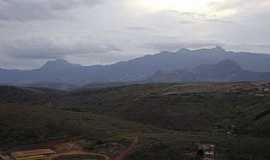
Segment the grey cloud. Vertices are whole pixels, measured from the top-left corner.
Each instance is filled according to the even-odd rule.
[[[174,23],[172,27],[176,30],[176,25],[179,25],[179,28],[187,26],[190,27],[188,26],[209,25],[224,25],[222,24],[229,25],[239,25],[231,19],[229,18],[221,18],[214,15],[209,15],[200,13],[190,12],[183,12],[175,10],[164,10],[162,11],[154,13],[151,18],[153,17],[157,17],[157,22],[155,23],[160,23],[160,19],[163,19],[163,23],[158,25],[161,26],[165,24],[170,24]],[[199,31],[194,31],[197,32]]]
[[[1,47],[1,52],[6,56],[11,57],[9,58],[24,59],[55,59],[64,58],[68,56],[81,55],[88,55],[101,56],[100,54],[112,52],[117,52],[121,51],[120,49],[115,46],[111,44],[89,43],[91,42],[82,42],[71,44],[59,44],[43,39],[34,39],[36,40],[24,41],[18,41],[11,43],[2,44]]]
[[[144,27],[134,26],[132,27],[127,27],[126,29],[130,30],[139,31],[150,31],[154,29],[148,27]]]
[[[198,23],[208,23],[223,24],[237,24],[234,22],[229,20],[225,20],[212,18],[208,18],[204,19],[200,19],[192,20],[187,20],[183,19],[185,20],[180,20],[178,21],[180,25],[181,24],[188,24],[192,25]]]
[[[210,5],[212,8],[218,11],[220,11],[225,10],[223,11],[230,10],[235,10],[239,12],[256,12],[256,9],[260,8],[264,8],[265,6],[269,6],[270,2],[267,0],[251,0],[247,1],[241,0],[225,0],[227,1],[217,2],[212,2]]]
[[[150,48],[161,51],[168,50],[173,51],[178,50],[182,48],[201,48],[206,47],[221,46],[225,46],[221,43],[209,42],[196,42],[192,43],[184,42],[160,42],[156,43],[148,43],[144,44],[144,47],[149,48]]]
[[[97,4],[98,3],[102,2],[102,0],[0,0],[0,20],[5,21],[19,21],[40,20],[45,20],[57,17],[57,16],[62,15],[56,12],[58,12],[75,8],[81,5],[84,6],[92,6]]]
[[[197,22],[190,20],[189,20],[179,20],[178,22],[181,24],[193,24]]]
[[[181,24],[186,24],[203,23],[225,23],[234,24],[234,22],[230,20],[223,19],[215,17],[216,16],[211,16],[203,14],[200,14],[192,12],[181,12],[173,10],[168,10],[167,13],[170,13],[176,15],[179,20],[178,22]]]
[[[232,50],[243,51],[251,52],[266,53],[264,54],[270,53],[270,44],[238,44],[236,45],[228,45],[225,47],[232,49]]]
[[[212,18],[208,18],[210,19],[205,19],[205,22],[213,23],[217,23],[230,24],[238,24],[233,21],[229,20],[218,19]]]
[[[270,22],[266,20],[270,15],[270,0],[252,0],[248,1],[240,0],[231,0],[221,1],[210,6],[214,14],[197,14],[205,12],[181,12],[181,10],[167,10],[153,12],[136,6],[127,4],[131,1],[138,1],[136,0],[0,0],[0,65],[5,66],[18,68],[31,67],[33,61],[43,62],[47,59],[60,58],[68,59],[74,63],[81,63],[87,65],[101,63],[110,63],[164,50],[176,50],[182,48],[198,48],[218,45],[226,48],[242,50],[265,51],[269,52],[270,48],[267,44],[270,40],[269,36],[270,32],[269,28]],[[237,10],[233,15],[223,16],[215,16],[214,12],[226,12],[232,10]],[[42,39],[35,39],[35,37],[42,37]],[[250,45],[241,45],[243,42]]]

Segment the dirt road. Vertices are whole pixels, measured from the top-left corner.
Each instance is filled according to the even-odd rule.
[[[0,153],[0,160],[10,160],[10,157],[6,156],[5,156]]]
[[[134,141],[132,143],[127,149],[123,151],[117,156],[112,159],[113,160],[123,160],[134,151],[135,148],[137,143],[138,143],[139,139],[138,137],[135,137]]]
[[[64,156],[77,156],[75,155],[82,156],[94,156],[99,157],[105,160],[111,160],[109,159],[111,158],[106,155],[102,154],[94,153],[83,151],[73,151],[71,152],[66,153],[62,153],[56,154],[51,156],[52,159],[54,159]]]
[[[74,156],[78,155],[85,156],[89,155],[90,156],[94,156],[102,158],[105,160],[124,160],[129,154],[133,152],[139,139],[140,138],[136,137],[135,138],[128,148],[123,151],[117,156],[111,159],[110,157],[104,154],[93,153],[91,152],[81,150],[77,151],[73,151],[65,153],[61,153],[53,155],[51,158],[54,159],[64,156]]]
[[[60,145],[56,143],[50,143],[50,145],[47,145],[54,149],[56,149],[59,151],[63,151],[56,154],[50,156],[52,157],[49,157],[53,160],[66,156],[94,156],[98,158],[98,159],[107,160],[124,160],[130,154],[134,151],[139,139],[140,138],[136,137],[135,138],[128,148],[121,152],[120,153],[119,155],[113,158],[111,158],[108,156],[104,154],[95,153],[88,151],[85,150],[74,143],[60,143]],[[11,159],[7,156],[4,156],[0,154],[0,160],[2,159],[5,160],[9,160]]]

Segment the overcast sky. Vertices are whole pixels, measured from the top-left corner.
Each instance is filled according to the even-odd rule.
[[[0,68],[16,68],[23,69],[38,68],[48,60],[57,59],[64,59],[74,63],[78,63],[83,65],[102,64],[108,64],[141,56],[147,54],[151,54],[166,50],[176,50],[182,48],[197,48],[208,47],[219,45],[229,50],[237,50],[250,51],[264,53],[270,53],[270,0],[159,0],[0,0]]]

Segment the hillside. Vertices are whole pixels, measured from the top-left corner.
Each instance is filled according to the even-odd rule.
[[[59,97],[63,94],[65,94],[66,93],[58,90],[44,88],[24,87],[4,86],[0,86],[0,103],[6,103],[25,104],[48,104],[52,101],[53,101]]]
[[[197,130],[208,131],[220,126],[224,129],[230,125],[230,122],[222,122],[226,119],[230,120],[238,118],[238,111],[245,111],[247,106],[254,103],[266,107],[260,111],[262,112],[267,109],[267,96],[260,97],[261,91],[263,87],[254,83],[220,83],[214,84],[208,83],[188,85],[174,84],[136,85],[108,89],[94,90],[86,90],[72,93],[66,96],[62,101],[65,104],[57,104],[60,106],[70,106],[65,109],[83,112],[86,111],[117,117],[121,117],[122,119],[134,121],[146,124],[150,124],[159,127],[176,130],[187,130],[185,131]]]
[[[226,159],[230,160],[247,159],[252,156],[260,160],[269,159],[270,155],[267,150],[270,146],[270,114],[269,110],[270,82],[239,82],[237,83],[189,83],[133,85],[98,89],[82,89],[68,92],[40,89],[32,89],[13,87],[7,90],[4,86],[0,88],[0,99],[4,99],[8,95],[16,95],[13,101],[1,101],[0,112],[1,148],[11,148],[29,144],[45,142],[50,140],[68,137],[81,137],[84,141],[84,147],[97,148],[102,144],[113,143],[117,142],[125,145],[127,141],[130,141],[130,137],[139,136],[139,143],[135,152],[128,158],[132,160],[143,159],[150,160],[160,158],[181,159],[193,159],[185,153],[190,152],[196,143],[211,143],[217,145],[218,159]],[[36,96],[55,97],[50,101],[36,101]],[[19,95],[25,98],[15,98]],[[252,145],[252,150],[248,147]]]

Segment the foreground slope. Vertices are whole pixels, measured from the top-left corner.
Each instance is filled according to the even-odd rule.
[[[54,95],[50,101],[34,101],[36,94],[32,95],[33,90],[15,87],[10,90],[0,89],[0,98],[4,99],[7,94],[21,92],[28,100],[23,103],[19,98],[12,101],[1,101],[0,108],[0,127],[1,149],[17,147],[23,144],[29,144],[67,137],[80,137],[84,140],[84,147],[95,149],[105,146],[111,146],[107,143],[121,142],[126,145],[126,138],[140,137],[135,152],[128,158],[132,160],[143,159],[149,160],[158,159],[192,159],[189,154],[193,150],[196,143],[208,143],[215,144],[217,149],[217,159],[224,159],[233,160],[254,158],[260,160],[270,159],[270,155],[267,151],[270,146],[270,114],[269,110],[270,82],[246,82],[244,83],[204,83],[182,84],[158,84],[136,85],[98,89],[82,89],[70,92],[53,92],[43,89],[36,89],[34,93],[38,90],[44,95]]]
[[[222,129],[225,133],[231,125],[237,125],[241,126],[255,118],[255,115],[266,111],[269,103],[269,83],[244,82],[242,83],[208,83],[186,84],[160,84],[138,85],[96,90],[81,90],[68,95],[61,100],[60,106],[68,106],[63,109],[78,111],[89,111],[100,114],[103,114],[146,124],[150,124],[158,127],[183,131],[209,131],[215,129]],[[253,116],[246,119],[245,115],[252,115],[248,112],[248,108],[252,108]],[[245,116],[239,116],[240,113]]]

